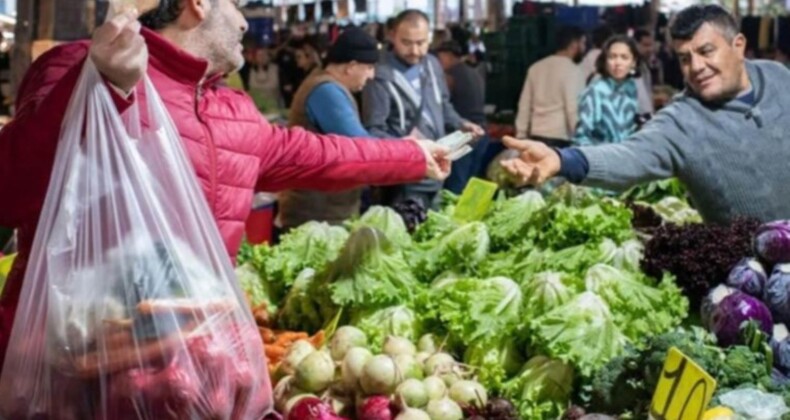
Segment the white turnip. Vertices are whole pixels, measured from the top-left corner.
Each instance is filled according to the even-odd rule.
[[[295,380],[294,384],[299,388],[309,392],[319,393],[325,391],[331,384],[334,379],[335,371],[335,363],[327,352],[323,351],[317,351],[310,354],[296,367]]]
[[[403,379],[407,379],[411,378],[418,379],[422,379],[424,376],[422,367],[411,354],[402,354],[394,357],[394,360]]]
[[[452,356],[446,353],[436,353],[428,358],[425,362],[424,367],[424,371],[425,375],[431,375],[441,373],[451,372],[456,365],[456,363]]]
[[[468,380],[462,380],[456,382],[450,387],[449,396],[454,401],[463,406],[469,405],[477,407],[484,407],[487,403],[487,393],[484,387],[477,382]]]
[[[395,394],[399,401],[402,401],[406,407],[421,408],[425,407],[429,401],[427,390],[423,382],[416,379],[407,379],[398,386],[395,392]]]
[[[382,349],[382,353],[395,357],[404,354],[415,356],[416,352],[416,348],[412,342],[406,338],[394,336],[388,336],[385,340]]]
[[[407,408],[401,412],[394,420],[432,420],[428,414],[421,410],[413,408]]]
[[[338,328],[333,337],[329,346],[333,360],[342,362],[348,350],[355,347],[367,347],[367,338],[364,332],[353,326],[345,326]]]
[[[342,381],[346,392],[351,393],[355,392],[359,385],[359,381],[365,365],[373,356],[368,349],[360,347],[355,347],[348,350],[341,366],[341,371]]]
[[[419,339],[417,347],[420,352],[425,352],[431,354],[439,352],[440,344],[437,339],[434,335],[429,333],[424,335]]]
[[[429,400],[436,400],[441,399],[445,397],[447,393],[447,389],[446,385],[442,379],[436,376],[430,376],[425,378],[423,382],[426,388],[426,390]]]
[[[389,395],[394,391],[396,386],[401,382],[402,377],[392,357],[385,355],[376,355],[365,363],[360,379],[360,384],[363,391],[368,395],[376,394]]]
[[[455,402],[448,398],[444,398],[430,401],[427,406],[426,411],[432,420],[461,420],[464,418],[462,408]]]

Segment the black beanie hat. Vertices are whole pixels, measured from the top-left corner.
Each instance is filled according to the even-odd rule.
[[[362,29],[352,27],[344,30],[330,48],[327,57],[327,62],[331,64],[347,63],[353,61],[369,64],[375,64],[379,58],[378,43],[374,38]]]

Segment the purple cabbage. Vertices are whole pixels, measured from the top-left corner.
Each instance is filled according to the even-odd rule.
[[[727,279],[726,284],[731,287],[757,298],[762,298],[767,280],[767,276],[763,267],[757,259],[751,258],[744,258],[731,270]]]
[[[742,344],[741,333],[741,328],[746,321],[754,320],[759,328],[768,336],[772,336],[773,328],[773,321],[770,310],[762,301],[739,291],[736,291],[726,297],[715,307],[710,321],[711,325],[710,331],[716,335],[719,346],[728,347],[733,345]]]
[[[704,328],[708,330],[712,330],[712,320],[714,312],[724,298],[732,294],[738,290],[722,284],[711,289],[701,303],[700,309],[701,313],[701,321]]]
[[[790,263],[790,220],[781,220],[764,224],[758,228],[754,241],[754,246],[756,254],[766,262],[772,265],[780,263]]]
[[[763,299],[778,322],[784,323],[790,325],[790,295],[790,264],[777,264],[774,268],[766,284]]]

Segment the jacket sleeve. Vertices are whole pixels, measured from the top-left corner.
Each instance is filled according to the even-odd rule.
[[[362,93],[362,108],[361,106],[363,124],[371,135],[384,138],[395,137],[388,129],[387,120],[391,111],[390,93],[385,85],[386,81],[375,79],[367,83]]]
[[[80,74],[88,52],[88,43],[78,43],[55,48],[36,60],[25,75],[18,92],[15,118],[0,131],[0,196],[3,202],[14,204],[0,206],[0,225],[14,227],[36,222],[43,205],[52,170],[63,117]],[[121,112],[134,101],[134,95],[122,99],[114,89],[109,90]]]
[[[593,133],[598,119],[595,93],[591,85],[583,92],[579,102],[579,114],[575,132],[573,139],[574,143],[581,145],[589,145],[593,144]]]
[[[528,72],[527,76],[525,80],[519,100],[517,114],[515,122],[517,138],[523,139],[528,137],[530,124],[532,101],[532,92],[531,79]]]
[[[679,124],[674,116],[662,111],[639,131],[622,143],[583,147],[579,148],[589,162],[589,170],[583,184],[590,186],[614,190],[624,190],[636,184],[669,178],[682,172],[685,166],[685,157],[676,145],[693,137]]]
[[[298,127],[288,128],[273,126],[262,120],[260,135],[264,142],[261,154],[261,164],[257,189],[263,191],[278,191],[286,189],[309,189],[329,191],[348,189],[364,185],[387,185],[416,182],[424,178],[426,171],[426,158],[421,148],[412,142],[399,140],[372,141],[368,139],[355,139],[332,135],[317,135]]]

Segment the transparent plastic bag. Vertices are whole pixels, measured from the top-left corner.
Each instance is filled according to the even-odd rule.
[[[271,411],[273,404],[262,342],[236,282],[230,260],[194,172],[167,111],[148,78],[136,104],[121,117],[107,89],[91,60],[87,60],[66,112],[51,179],[27,269],[0,383],[0,419],[258,419]]]

